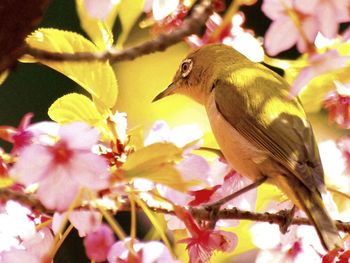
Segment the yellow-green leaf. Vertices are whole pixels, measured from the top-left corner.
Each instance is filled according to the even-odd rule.
[[[140,149],[129,155],[128,160],[124,163],[123,168],[125,170],[142,170],[152,168],[160,164],[171,163],[180,159],[182,155],[182,149],[178,147],[171,143],[155,143]]]
[[[83,95],[75,93],[71,93],[64,96],[56,100],[50,107],[48,111],[48,114],[51,119],[61,124],[69,123],[76,121],[83,121],[88,123],[93,126],[100,122],[104,119],[101,114],[100,114],[92,101],[87,97]]]
[[[119,16],[122,26],[122,33],[118,36],[117,43],[117,48],[121,48],[123,44],[126,40],[133,26],[143,11],[144,5],[144,0],[132,0],[134,1],[126,0],[122,0],[120,4],[120,7]]]
[[[21,59],[22,62],[39,62],[60,72],[68,77],[77,83],[90,93],[98,106],[98,109],[103,112],[107,108],[112,108],[116,102],[117,94],[117,81],[113,70],[108,62],[100,62],[96,61],[84,62],[56,62],[52,61],[35,59],[27,56]],[[27,44],[35,48],[53,52],[65,52],[69,53],[82,52],[97,52],[98,48],[94,44],[77,33],[53,29],[46,29],[42,28],[31,34],[26,40]]]
[[[91,39],[99,48],[103,50],[109,47],[113,44],[113,39],[112,28],[114,24],[119,8],[119,1],[113,5],[112,9],[109,14],[105,21],[102,21],[96,18],[90,17],[84,5],[83,0],[76,0],[76,5],[77,11],[80,21],[81,26]]]
[[[124,177],[128,179],[137,178],[144,178],[153,181],[153,182],[165,185],[180,191],[186,191],[189,186],[194,184],[193,180],[189,182],[184,181],[180,173],[174,166],[175,162],[181,158],[183,150],[170,143],[156,143],[140,149],[129,155],[129,156],[123,166],[124,173]]]

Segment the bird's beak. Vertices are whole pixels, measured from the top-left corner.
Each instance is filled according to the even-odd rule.
[[[156,96],[152,101],[153,102],[157,101],[167,96],[171,95],[175,93],[175,90],[177,86],[175,82],[172,83],[163,91]]]

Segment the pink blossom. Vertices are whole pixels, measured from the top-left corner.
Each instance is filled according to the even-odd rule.
[[[107,258],[108,252],[115,241],[115,238],[113,232],[108,225],[104,224],[101,224],[95,231],[88,233],[86,237],[84,239],[84,244],[87,256],[88,256],[90,260],[93,260],[97,262],[102,262],[106,260]]]
[[[264,52],[259,41],[255,38],[253,33],[242,28],[242,23],[243,25],[245,19],[243,13],[240,12],[234,15],[230,24],[225,28],[221,32],[214,40],[213,34],[222,22],[222,19],[220,15],[214,12],[209,18],[206,24],[206,30],[203,36],[199,37],[196,35],[192,35],[186,38],[187,43],[192,47],[197,48],[210,43],[223,43],[234,48],[238,51],[245,55],[246,57],[255,62],[262,61],[264,56]]]
[[[324,107],[329,113],[329,120],[336,123],[343,128],[350,128],[350,85],[344,85],[339,82],[335,82],[336,90],[329,93],[326,97],[323,103]]]
[[[90,17],[102,20],[105,20],[108,16],[113,7],[113,5],[117,4],[120,1],[112,0],[84,0],[84,5],[88,14]]]
[[[23,262],[30,263],[46,262],[45,260],[53,241],[53,237],[51,232],[49,228],[44,228],[30,237],[26,239],[21,242],[20,247],[14,248],[14,247],[7,251],[0,252],[0,262],[5,263],[19,263]]]
[[[349,60],[349,56],[342,56],[335,50],[331,50],[322,54],[318,54],[314,55],[309,58],[309,66],[303,68],[296,79],[292,85],[290,92],[290,96],[295,96],[314,78],[319,75],[341,68],[345,66]]]
[[[350,20],[350,16],[349,12],[350,6],[350,2],[347,0],[309,0],[307,4],[302,0],[295,0],[294,4],[296,9],[305,14],[311,15],[315,17],[317,21],[318,25],[318,30],[325,36],[329,38],[335,38],[338,32],[339,24]]]
[[[89,127],[83,123],[73,123],[61,127],[58,132],[58,140],[50,144],[32,144],[24,148],[20,155],[11,172],[18,181],[27,186],[34,183],[38,183],[37,195],[40,200],[47,208],[59,211],[63,211],[67,209],[76,196],[81,186],[96,190],[102,189],[108,186],[108,167],[106,161],[101,157],[91,152],[92,146],[96,144],[100,135],[97,130]]]
[[[35,234],[35,225],[33,221],[29,217],[31,212],[28,208],[24,207],[18,203],[10,200],[5,203],[4,205],[0,205],[0,251],[9,250],[11,247],[16,248],[20,248],[20,240],[27,239],[31,237]]]
[[[96,211],[87,211],[81,210],[83,211],[73,211],[70,213],[68,218],[71,223],[78,231],[80,237],[84,237],[88,234],[87,233],[95,231],[99,226],[101,223],[99,219],[100,217],[100,213]],[[61,213],[56,212],[53,217],[52,229],[56,234],[62,223],[62,219],[66,216],[66,213],[59,214]]]
[[[350,136],[344,136],[338,140],[337,145],[341,152],[346,162],[346,169],[349,174],[350,170]]]
[[[278,225],[266,223],[256,223],[251,226],[251,234],[253,238],[253,243],[261,250],[258,255],[256,261],[258,263],[273,262],[271,263],[288,262],[319,262],[322,254],[326,253],[313,226],[298,226],[294,225],[290,226],[286,234],[281,234]],[[265,211],[276,212],[285,209],[291,209],[292,205],[291,202],[277,203],[271,202]],[[298,210],[295,216],[300,216],[305,217],[304,213]]]
[[[28,113],[23,116],[23,117],[18,128],[16,128],[9,126],[0,126],[0,138],[13,144],[12,153],[15,153],[19,151],[25,146],[31,143],[32,137],[33,137],[33,133],[28,130],[32,117],[33,119],[33,115],[32,113]]]
[[[302,14],[295,9],[293,5],[295,1],[291,0],[264,0],[262,7],[262,11],[273,21],[265,35],[265,47],[268,54],[272,56],[276,55],[282,51],[287,50],[297,43],[298,50],[301,52],[305,52],[309,44],[314,42],[318,31],[318,26],[316,18],[312,15]]]
[[[215,230],[203,228],[199,227],[197,223],[192,216],[192,215],[185,210],[179,207],[174,208],[176,216],[182,220],[191,236],[178,242],[187,244],[187,248],[189,255],[190,263],[203,263],[209,261],[211,257],[215,250],[223,252],[231,252],[236,247],[238,240],[236,234],[229,232],[219,230]]]
[[[133,247],[136,255],[132,256],[133,261],[129,262],[142,263],[161,263],[165,262],[172,263],[179,262],[172,257],[168,249],[163,243],[156,241],[145,242],[141,242],[135,239]],[[128,247],[130,244],[130,238],[128,238],[123,241],[119,241],[114,244],[111,248],[108,254],[108,262],[112,263],[117,262],[128,262],[129,257],[131,256],[129,252]]]

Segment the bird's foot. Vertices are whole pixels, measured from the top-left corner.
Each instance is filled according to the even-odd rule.
[[[294,205],[291,210],[286,209],[282,210],[277,213],[278,214],[282,216],[283,216],[284,220],[281,221],[279,225],[280,231],[282,234],[286,234],[288,231],[289,226],[290,226],[292,221],[294,217],[294,215],[296,211],[296,206]]]

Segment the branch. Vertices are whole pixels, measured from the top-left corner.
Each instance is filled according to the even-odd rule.
[[[247,220],[259,222],[265,222],[273,224],[283,225],[289,212],[285,210],[275,213],[271,213],[267,212],[263,213],[259,213],[248,211],[243,211],[236,208],[232,208],[230,209],[223,209],[218,212],[218,219],[228,219]],[[54,211],[48,209],[38,200],[28,194],[14,191],[9,189],[4,188],[0,190],[0,201],[4,201],[11,200],[16,201],[21,204],[28,207],[32,210],[48,215],[52,215]],[[195,208],[188,208],[196,219],[203,220],[210,220],[211,214],[207,207],[197,207]],[[144,200],[150,210],[159,213],[174,215],[174,211],[165,206],[164,207],[160,201],[158,206],[153,204],[151,205],[146,201]],[[118,211],[130,211],[131,206],[128,198],[120,198],[119,202]],[[350,223],[339,221],[341,220],[336,220],[336,225],[339,231],[350,233]],[[312,225],[312,223],[306,218],[297,217],[292,219],[291,224],[296,225]],[[84,206],[79,209],[90,209],[91,207]]]
[[[158,51],[163,51],[170,46],[182,41],[184,37],[194,34],[198,34],[210,15],[212,11],[211,0],[202,0],[199,4],[195,6],[190,17],[184,20],[183,24],[179,28],[175,29],[170,33],[158,35],[155,39],[144,42],[136,46],[122,50],[117,50],[113,48],[107,50],[103,52],[93,53],[88,52],[68,53],[59,53],[51,52],[27,46],[27,54],[39,59],[59,61],[93,61],[95,60],[104,61],[108,60],[112,63],[124,60],[132,60],[138,57]]]

